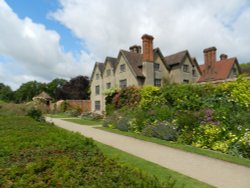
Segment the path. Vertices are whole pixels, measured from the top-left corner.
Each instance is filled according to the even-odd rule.
[[[180,173],[194,178],[207,183],[214,186],[224,188],[250,188],[250,168],[215,159],[187,152],[161,145],[153,143],[140,140],[133,138],[97,129],[91,126],[86,126],[64,121],[60,119],[51,118],[47,118],[47,121],[53,121],[55,125],[71,131],[78,132],[85,136],[90,137],[97,141],[121,150],[136,156],[160,165],[167,168],[171,169]]]

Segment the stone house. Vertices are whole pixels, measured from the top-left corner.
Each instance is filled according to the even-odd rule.
[[[214,47],[209,47],[211,48],[204,49],[203,54],[204,52],[204,63],[205,64],[201,65],[200,64],[201,76],[198,81],[199,83],[206,82],[219,82],[235,78],[240,74],[241,74],[241,69],[239,65],[238,61],[236,57],[228,58],[229,57],[225,54],[221,54],[220,56],[220,60],[216,60],[216,50],[218,50]]]
[[[93,112],[102,113],[105,109],[105,97],[104,92],[111,88],[122,88],[133,85],[138,86],[150,85],[157,86],[161,86],[164,82],[175,83],[190,83],[197,82],[201,74],[199,66],[195,58],[191,57],[189,52],[186,50],[168,56],[164,56],[159,48],[153,48],[153,36],[145,34],[142,37],[142,48],[138,45],[134,45],[129,48],[129,51],[125,50],[120,50],[117,57],[107,57],[103,63],[97,62],[94,67],[91,77],[91,109]]]

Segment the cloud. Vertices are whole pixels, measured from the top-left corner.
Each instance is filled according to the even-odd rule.
[[[68,78],[80,75],[90,75],[91,71],[85,68],[86,64],[78,60],[69,52],[65,52],[60,44],[60,35],[55,31],[49,30],[42,24],[35,23],[29,18],[20,19],[4,1],[0,1],[0,37],[0,64],[1,82],[8,83],[15,89],[22,83],[35,79],[39,81],[50,81],[57,77]],[[95,60],[88,59],[89,65],[93,66]],[[4,57],[9,57],[7,61],[3,61]],[[84,52],[80,52],[80,55],[86,56]]]
[[[129,0],[124,1],[120,0],[97,0],[93,1],[85,0],[60,0],[61,8],[49,15],[60,22],[68,28],[85,43],[89,51],[93,53],[97,57],[103,59],[108,55],[116,56],[120,48],[126,49],[135,43],[141,43],[140,38],[144,33],[152,34],[155,38],[155,46],[159,46],[162,50],[164,54],[174,53],[181,50],[188,49],[192,55],[196,56],[201,64],[203,54],[202,53],[203,49],[212,46],[216,46],[219,53],[228,53],[229,56],[237,56],[241,62],[249,60],[249,53],[247,51],[250,47],[248,32],[250,29],[249,9],[244,8],[248,5],[246,0],[206,0],[202,1],[192,0],[188,1],[180,0],[171,1],[159,0],[139,0],[135,1]]]

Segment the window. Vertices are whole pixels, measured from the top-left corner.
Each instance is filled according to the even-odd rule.
[[[95,110],[98,111],[102,108],[100,108],[101,106],[100,105],[100,101],[95,101]]]
[[[125,72],[126,70],[125,64],[121,64],[123,65],[120,65],[120,72]]]
[[[110,89],[111,87],[111,83],[109,82],[110,83],[106,83],[106,89]]]
[[[127,80],[125,78],[124,80],[120,80],[120,88],[124,88],[127,87]]]
[[[234,67],[232,70],[234,76],[238,75],[237,74],[237,69]]]
[[[189,80],[185,80],[187,79],[183,80],[183,83],[189,83]]]
[[[154,85],[160,87],[161,85],[161,79],[155,79],[154,81]]]
[[[194,68],[192,71],[192,75],[195,76],[197,76],[196,71]]]
[[[96,80],[98,80],[100,76],[97,72],[96,76]]]
[[[100,94],[100,86],[99,85],[95,87],[95,94],[98,95]]]
[[[154,63],[154,71],[160,71],[160,64],[156,63]]]
[[[106,75],[107,77],[111,75],[111,70],[109,69],[107,70],[106,71]]]
[[[183,67],[183,72],[189,72],[189,66],[184,64]]]

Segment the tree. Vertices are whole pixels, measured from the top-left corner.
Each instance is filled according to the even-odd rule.
[[[0,83],[0,100],[7,102],[11,101],[12,99],[13,101],[13,92],[9,86],[5,85],[2,83]]]
[[[46,85],[45,83],[41,83],[36,81],[31,81],[23,84],[15,91],[14,96],[15,102],[19,103],[24,102],[31,101],[33,97],[46,90]]]
[[[67,81],[63,79],[55,78],[57,79],[52,80],[51,82],[47,84],[46,91],[52,98],[55,98],[56,97],[56,93],[57,89],[62,87],[63,85],[67,83]]]
[[[246,63],[244,63],[240,64],[240,65],[242,72],[242,73],[250,75],[250,62]]]
[[[80,100],[85,99],[89,99],[89,95],[88,91],[89,87],[89,78],[85,76],[78,76],[74,78],[73,78],[68,82],[67,82],[61,87],[56,90],[56,95],[55,93],[56,99],[76,99]]]

